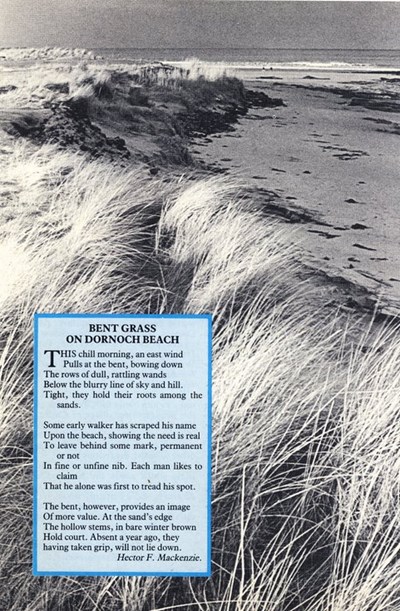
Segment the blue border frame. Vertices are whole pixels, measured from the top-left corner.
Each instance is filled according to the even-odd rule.
[[[33,343],[34,365],[33,392],[33,546],[32,555],[34,576],[145,576],[168,577],[211,577],[212,527],[212,513],[211,509],[212,495],[212,314],[144,314],[70,313],[34,313],[34,334]],[[37,436],[38,432],[38,391],[37,387],[38,369],[39,318],[94,318],[182,318],[206,319],[208,323],[208,438],[207,464],[208,469],[207,484],[207,495],[208,499],[207,508],[207,571],[194,573],[189,572],[172,572],[168,573],[160,572],[64,572],[38,571],[37,566],[38,555],[37,542],[37,519],[38,515],[37,500],[38,462],[37,458],[38,442]]]

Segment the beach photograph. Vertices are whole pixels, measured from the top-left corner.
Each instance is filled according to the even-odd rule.
[[[400,3],[383,1],[203,0],[0,0],[0,258],[1,346],[0,611],[400,611]],[[117,576],[36,576],[32,574],[33,420],[33,315],[35,314],[212,315],[212,488],[211,577]]]

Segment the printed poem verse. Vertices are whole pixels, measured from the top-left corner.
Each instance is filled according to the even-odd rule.
[[[35,320],[34,535],[34,574],[41,575],[184,575],[205,576],[210,574],[210,432],[211,426],[210,351],[211,321],[208,315],[171,315],[149,316],[109,315],[65,315],[37,314]]]

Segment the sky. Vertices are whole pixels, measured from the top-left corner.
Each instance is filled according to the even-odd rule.
[[[353,49],[400,48],[400,2],[372,1],[342,1],[204,0],[0,0],[0,46],[50,46],[100,48],[106,47],[159,48],[347,48]]]

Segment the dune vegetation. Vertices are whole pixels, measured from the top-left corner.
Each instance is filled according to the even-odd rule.
[[[1,305],[1,470],[0,572],[4,581],[0,596],[0,608],[12,611],[133,611],[182,609],[259,611],[395,611],[400,605],[400,563],[399,432],[400,344],[397,325],[377,326],[372,319],[321,306],[321,289],[315,277],[305,274],[290,226],[273,220],[252,206],[240,187],[225,177],[199,175],[193,168],[153,176],[145,164],[122,163],[53,144],[5,134],[2,144],[1,213],[0,301]],[[211,578],[99,577],[35,577],[31,576],[32,438],[32,318],[35,311],[106,313],[211,313],[213,317],[213,561]]]

